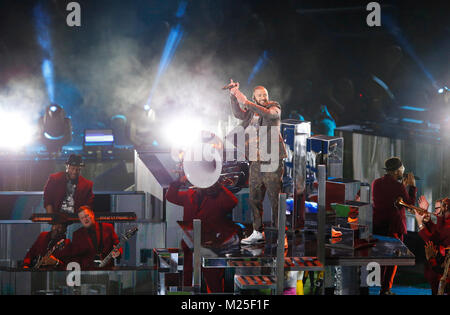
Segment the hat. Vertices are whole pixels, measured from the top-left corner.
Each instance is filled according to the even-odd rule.
[[[67,164],[65,165],[76,166],[84,166],[84,162],[82,161],[82,157],[81,155],[71,154],[68,159],[65,163]]]
[[[395,171],[401,167],[403,165],[401,161],[398,157],[391,157],[385,161],[385,168],[383,168],[387,171]]]

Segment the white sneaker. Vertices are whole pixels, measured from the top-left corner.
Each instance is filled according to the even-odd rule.
[[[249,245],[250,244],[254,244],[264,242],[264,238],[263,233],[253,230],[253,232],[250,236],[246,238],[241,240],[241,244],[245,244]]]

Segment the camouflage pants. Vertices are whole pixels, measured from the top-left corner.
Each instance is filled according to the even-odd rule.
[[[275,172],[261,172],[260,168],[261,166],[261,162],[251,162],[249,173],[249,204],[252,210],[253,216],[253,230],[262,231],[263,227],[262,217],[263,219],[263,203],[266,191],[267,191],[272,210],[272,226],[278,228],[278,196],[282,189],[282,180],[284,169],[284,162],[281,160],[277,169]]]

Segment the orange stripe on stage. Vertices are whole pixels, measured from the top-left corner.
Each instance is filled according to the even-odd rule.
[[[298,265],[302,267],[304,266],[304,262],[298,257],[294,257],[295,263],[296,261]]]
[[[246,283],[242,277],[243,276],[238,276],[237,278],[241,285],[244,285],[242,286],[246,285]]]
[[[268,285],[272,284],[272,281],[266,276],[261,277],[263,278],[263,280],[267,283],[265,284],[270,284]]]
[[[258,284],[262,285],[263,283],[263,282],[258,276],[254,276],[254,278],[257,282]]]
[[[288,265],[290,267],[295,267],[295,264],[293,263],[291,258],[285,258],[285,266]]]
[[[255,285],[255,282],[250,278],[252,277],[246,276],[244,277],[247,282],[251,285]]]
[[[306,258],[305,256],[305,259],[304,259],[307,266],[314,266],[313,262],[311,262],[310,258]]]

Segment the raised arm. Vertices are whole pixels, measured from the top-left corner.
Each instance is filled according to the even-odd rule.
[[[187,197],[187,191],[179,191],[180,186],[182,186],[183,182],[179,180],[172,182],[169,186],[168,190],[166,194],[166,199],[170,202],[180,206],[184,206],[184,202]]]
[[[251,114],[252,113],[248,110],[244,111],[245,110],[242,110],[236,97],[232,94],[230,94],[230,97],[231,109],[235,117],[241,120],[247,120]]]
[[[279,104],[275,102],[270,102],[269,107],[267,108],[256,104],[252,102],[247,100],[244,104],[248,109],[258,114],[263,117],[267,118],[268,119],[280,119],[281,115],[281,111],[279,107]]]

